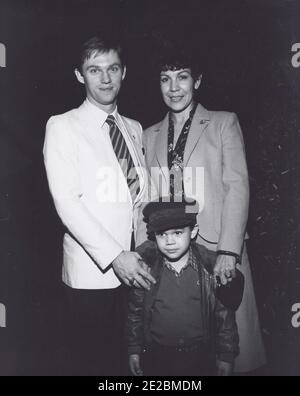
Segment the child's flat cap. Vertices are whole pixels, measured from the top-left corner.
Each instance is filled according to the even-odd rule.
[[[179,202],[171,201],[169,197],[161,197],[147,204],[143,210],[144,219],[147,224],[148,232],[161,232],[169,229],[173,229],[188,226],[194,226],[196,222],[199,206],[196,200],[186,198]]]

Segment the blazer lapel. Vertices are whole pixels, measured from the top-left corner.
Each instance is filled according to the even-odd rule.
[[[210,120],[209,113],[201,104],[198,104],[192,122],[188,136],[185,149],[184,156],[184,166],[186,166],[194,149],[206,128]]]
[[[137,134],[121,115],[120,114],[118,118],[122,124],[125,131],[127,132],[127,136],[123,136],[127,144],[128,149],[131,155],[137,171],[139,177],[140,189],[140,193],[136,196],[135,203],[144,195],[144,190],[146,186],[145,180],[147,176],[144,170],[144,163],[142,155],[139,151],[138,147],[136,147],[137,143]]]
[[[87,104],[85,100],[76,110],[76,115],[80,121],[82,128],[82,132],[85,138],[89,140],[92,146],[97,146],[105,141],[104,136],[101,130],[101,126],[90,107]]]
[[[163,175],[167,184],[169,183],[169,177],[168,162],[167,158],[168,148],[168,112],[167,114],[160,125],[158,132],[157,130],[158,135],[155,146],[156,151],[155,153],[156,159],[161,169],[161,172]]]

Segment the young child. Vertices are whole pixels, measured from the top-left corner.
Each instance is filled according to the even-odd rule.
[[[196,217],[198,210],[197,202],[155,202],[147,203],[143,212],[148,229],[149,240],[140,245],[136,250],[151,269],[151,274],[157,281],[148,291],[138,288],[131,288],[130,292],[127,328],[127,334],[130,369],[133,375],[169,375],[173,376],[196,375],[231,375],[233,362],[238,353],[238,336],[234,310],[224,306],[216,296],[216,282],[212,272],[217,254],[192,241],[197,235]]]

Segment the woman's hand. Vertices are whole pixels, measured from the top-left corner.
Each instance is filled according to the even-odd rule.
[[[227,282],[231,282],[234,277],[236,276],[235,272],[236,268],[236,258],[232,256],[224,255],[218,255],[216,263],[214,270],[214,275],[219,277],[222,284],[226,286]]]
[[[129,364],[131,372],[134,376],[142,376],[143,374],[140,364],[140,355],[136,354],[131,354],[133,355],[129,355]]]

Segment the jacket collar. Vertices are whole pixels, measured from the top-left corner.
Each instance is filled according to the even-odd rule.
[[[193,118],[188,136],[185,148],[184,157],[184,165],[186,166],[189,160],[191,155],[203,133],[208,125],[210,119],[209,112],[200,104],[198,104]]]
[[[140,184],[140,191],[136,198],[134,203],[140,202],[145,193],[146,184],[145,181],[147,176],[143,166],[143,159],[142,154],[136,149],[137,141],[137,134],[133,127],[127,123],[125,119],[118,113],[117,106],[111,114],[115,117],[116,123],[120,130],[121,130],[138,172]],[[79,107],[77,110],[84,132],[95,145],[98,141],[101,134],[104,139],[106,135],[99,133],[104,125],[107,118],[108,114],[92,103],[86,98],[84,102]]]
[[[198,104],[194,115],[188,136],[185,149],[184,158],[184,164],[187,164],[192,153],[194,149],[206,128],[210,120],[210,116],[208,111],[200,104]],[[168,178],[167,148],[168,144],[168,112],[162,122],[158,126],[156,130],[159,134],[158,135],[156,147],[156,157],[159,164],[167,180]]]

